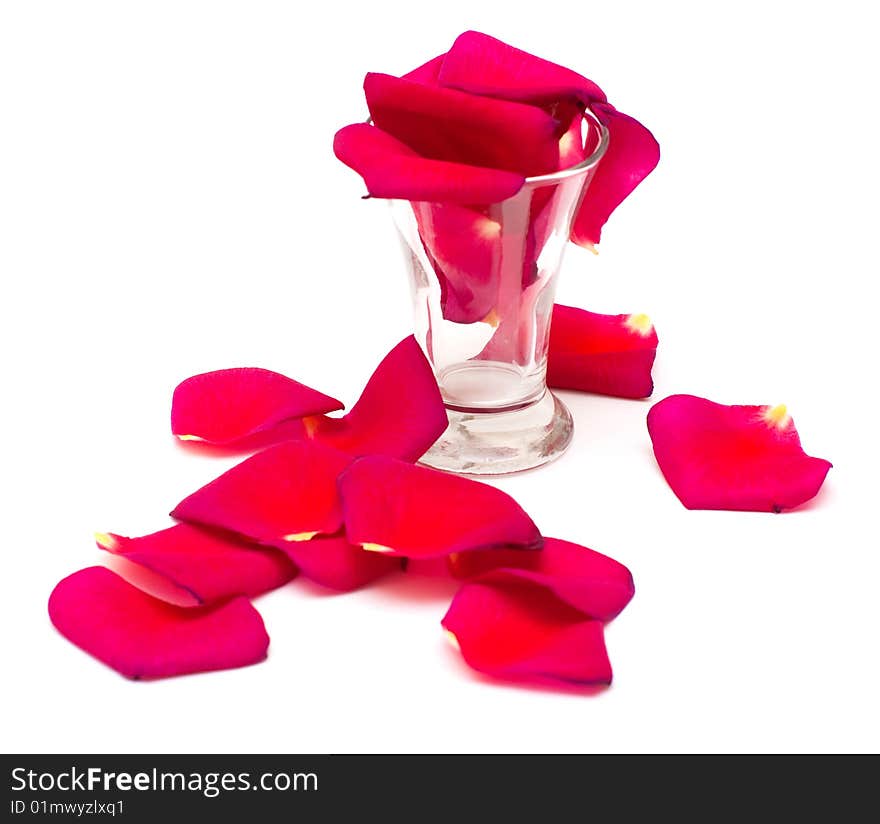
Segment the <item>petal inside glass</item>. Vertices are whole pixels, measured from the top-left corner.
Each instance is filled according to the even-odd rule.
[[[546,387],[547,352],[557,278],[575,214],[584,197],[589,197],[589,184],[608,144],[608,132],[587,110],[582,129],[586,160],[555,173],[529,178],[518,194],[499,203],[469,205],[391,200],[393,216],[401,238],[409,272],[415,311],[415,334],[435,372],[450,421],[448,429],[420,460],[435,468],[468,474],[506,474],[536,467],[562,455],[572,437],[571,413]]]

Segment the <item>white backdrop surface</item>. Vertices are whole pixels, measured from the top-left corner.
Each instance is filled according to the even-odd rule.
[[[2,746],[8,752],[735,751],[876,751],[880,746],[878,474],[876,55],[866,3],[754,3],[377,3],[357,4],[242,2],[7,2],[0,6],[0,221],[3,528]],[[592,697],[499,685],[470,672],[445,642],[439,621],[455,588],[443,582],[397,578],[352,595],[329,595],[300,580],[257,601],[272,639],[268,662],[246,669],[146,683],[127,682],[62,639],[46,618],[47,595],[61,576],[104,560],[91,539],[95,530],[137,535],[165,527],[172,505],[235,461],[201,456],[174,443],[167,426],[171,391],[188,374],[237,364],[271,367],[352,403],[381,356],[411,329],[408,293],[396,239],[383,203],[361,200],[363,182],[332,157],[333,132],[365,115],[360,83],[366,71],[401,73],[435,55],[471,27],[588,74],[616,105],[649,125],[662,145],[661,165],[607,224],[598,258],[572,247],[565,262],[558,300],[602,312],[648,312],[660,333],[654,399],[642,403],[563,392],[576,420],[571,450],[551,467],[496,482],[526,508],[545,534],[584,543],[630,566],[637,596],[606,632],[615,683]],[[802,509],[780,515],[685,511],[654,463],[644,420],[651,403],[677,391],[728,403],[787,403],[808,452],[835,464],[818,498]]]

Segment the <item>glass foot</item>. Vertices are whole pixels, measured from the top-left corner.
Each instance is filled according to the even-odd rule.
[[[553,460],[563,453],[571,441],[573,428],[572,416],[566,406],[548,390],[537,402],[512,411],[493,412],[486,410],[458,411],[448,408],[449,426],[442,436],[420,460],[422,464],[445,471],[475,475],[492,475],[513,473],[537,467]]]

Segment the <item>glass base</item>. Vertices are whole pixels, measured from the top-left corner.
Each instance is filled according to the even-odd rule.
[[[548,390],[538,401],[515,410],[496,412],[485,410],[460,411],[448,408],[449,426],[442,436],[420,460],[422,464],[445,471],[475,475],[493,475],[515,473],[545,464],[560,456],[568,446],[572,438],[573,426],[571,414],[565,405]]]

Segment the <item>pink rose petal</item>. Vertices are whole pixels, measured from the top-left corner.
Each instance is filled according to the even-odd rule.
[[[514,500],[497,488],[466,478],[380,456],[370,456],[356,460],[339,478],[339,488],[344,510],[346,533],[350,542],[378,552],[416,558],[444,555],[460,551],[507,545],[524,549],[541,547],[542,539],[535,524]]]
[[[648,428],[659,467],[673,491],[688,509],[752,510],[777,512],[799,506],[817,494],[831,466],[829,461],[807,455],[802,448],[794,423],[783,406],[724,405],[691,395],[673,395],[655,404],[648,413]]]
[[[526,175],[539,175],[558,169],[558,122],[538,107],[469,94],[452,89],[436,87],[387,75],[371,73],[366,76],[364,90],[374,124],[426,158],[506,171]]]
[[[336,488],[336,478],[351,460],[350,456],[324,445],[305,441],[289,441],[269,448],[249,458],[226,472],[179,503],[170,515],[176,519],[230,531],[262,544],[282,546],[284,542],[310,539],[316,535],[337,533],[342,527],[341,509]]]
[[[371,196],[416,201],[448,202],[465,204],[498,202],[506,199],[520,190],[524,182],[524,175],[502,170],[485,168],[463,163],[425,158],[399,140],[371,125],[360,123],[345,127],[335,134],[334,151],[338,159],[361,175]]]
[[[519,550],[497,549],[459,553],[449,556],[450,569],[455,577],[490,582],[502,582],[506,580],[523,580],[544,587],[586,616],[603,621],[610,621],[629,603],[634,593],[633,577],[626,567],[613,559],[586,547],[560,539],[545,538],[543,548],[534,552],[523,552]]]
[[[520,581],[507,581],[478,582],[465,583],[455,597],[442,622],[469,666],[490,676],[513,680],[545,681],[575,685],[610,684],[612,672],[604,641],[603,623],[589,619],[542,587]]]
[[[239,667],[257,663],[266,657],[269,640],[261,617],[246,598],[237,597],[218,606],[188,608],[171,605],[143,593],[104,567],[91,567],[77,572],[62,580],[54,589],[49,599],[48,609],[51,622],[69,641],[130,679],[153,679],[197,672]]]
[[[603,315],[572,307],[556,304],[553,309],[549,348],[547,378],[549,386],[562,389],[571,389],[628,398],[642,398],[650,396],[653,391],[652,369],[658,343],[656,331],[646,315]]]
[[[140,565],[168,579],[178,588],[189,595],[195,604],[206,604],[238,595],[253,597],[281,586],[295,577],[297,569],[284,554],[274,549],[249,546],[228,535],[222,535],[186,524],[180,524],[149,535],[131,538],[109,533],[97,534],[96,539],[100,548]]]
[[[370,552],[349,543],[343,535],[298,542],[289,542],[281,547],[299,568],[304,576],[321,585],[338,591],[350,591],[358,589],[385,575],[401,569],[401,559],[374,552]]]
[[[233,368],[204,373],[188,378],[175,388],[172,401],[171,426],[173,434],[184,440],[203,441],[215,444],[229,444],[270,428],[286,420],[335,411],[344,408],[340,402],[283,375],[261,368]]]

